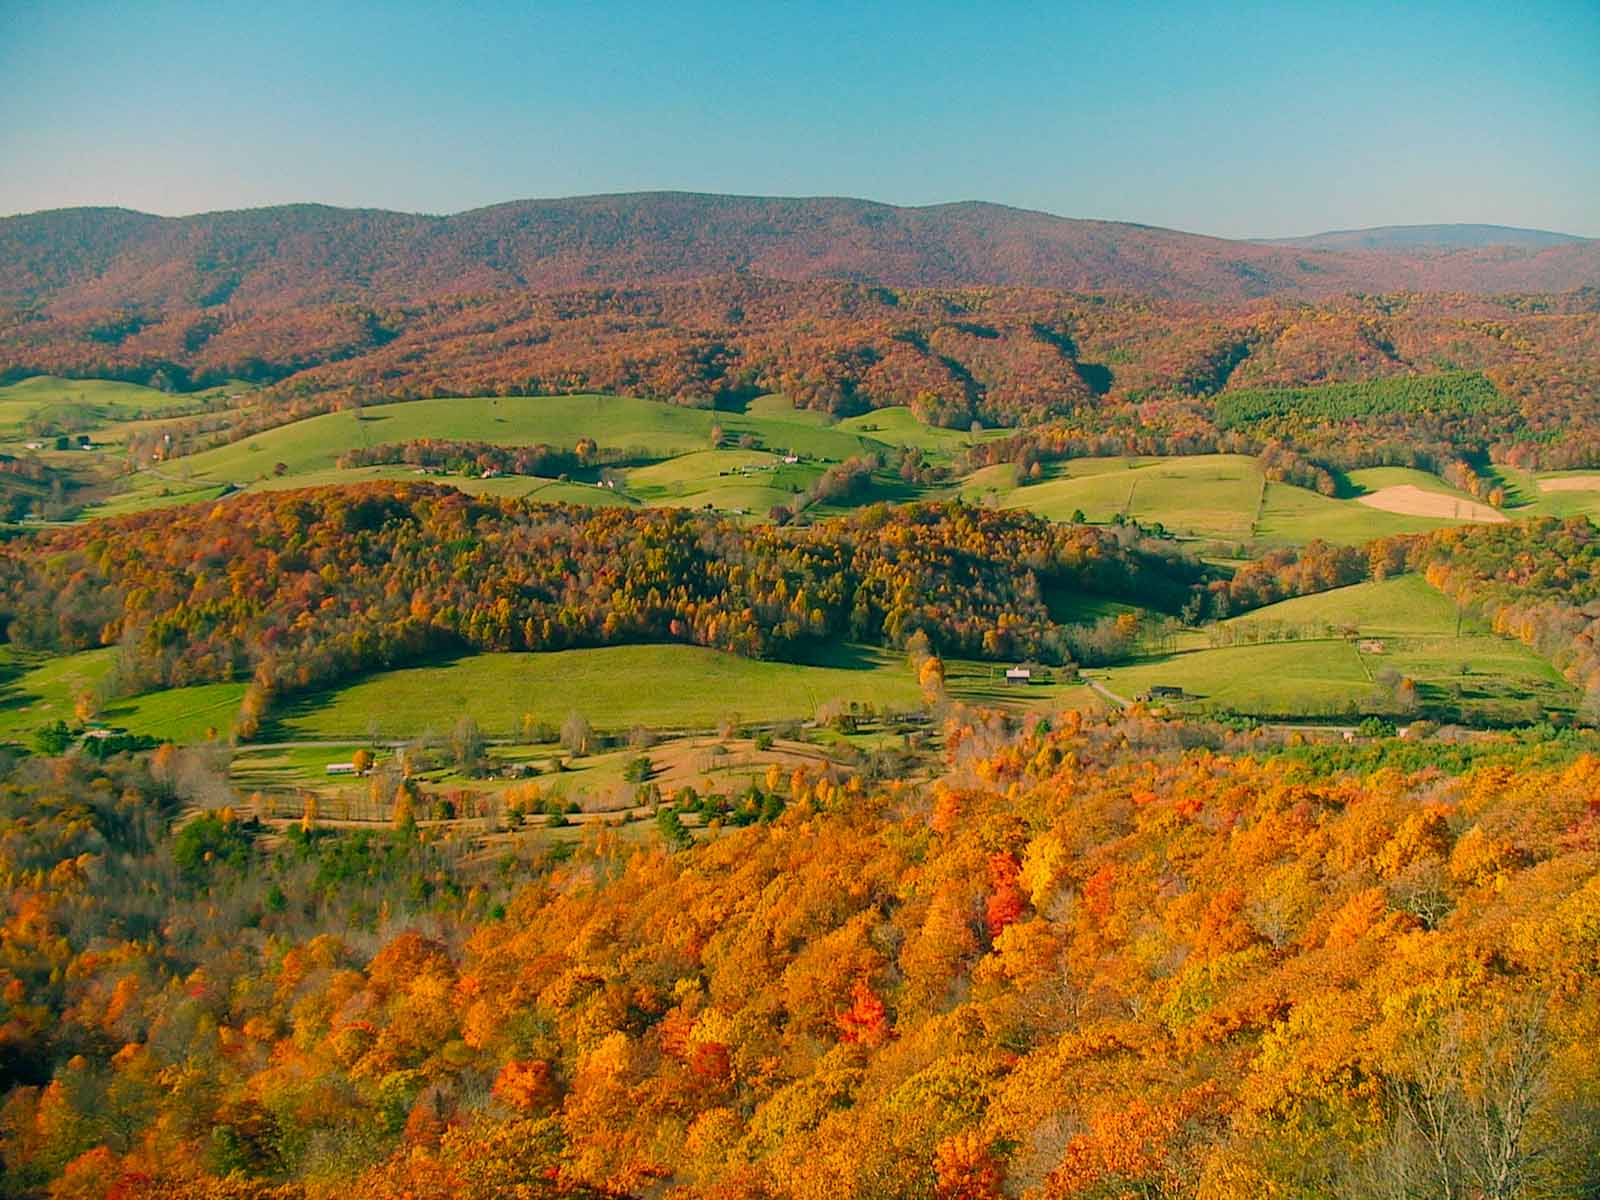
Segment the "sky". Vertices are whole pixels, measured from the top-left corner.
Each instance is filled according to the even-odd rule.
[[[568,3],[234,0],[0,0],[0,214],[81,205],[115,205],[168,215],[302,201],[444,214],[512,199],[660,189],[767,195],[847,195],[906,205],[981,199],[1070,216],[1124,220],[1225,236],[1281,236],[1384,224],[1487,222],[1600,236],[1600,0],[1559,3],[1354,4],[968,3]]]

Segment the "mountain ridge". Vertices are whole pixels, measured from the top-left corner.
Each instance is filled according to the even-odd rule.
[[[647,192],[505,202],[446,216],[301,204],[163,218],[120,208],[67,208],[0,219],[0,304],[65,312],[110,308],[204,309],[230,303],[261,310],[331,302],[397,303],[506,290],[542,291],[692,280],[734,271],[792,280],[838,279],[895,286],[1028,286],[1080,292],[1133,293],[1164,299],[1235,302],[1267,297],[1398,291],[1559,291],[1600,284],[1600,242],[1576,238],[1545,245],[1473,246],[1424,252],[1330,250],[1283,242],[1238,241],[1126,222],[1070,218],[976,200],[910,208],[844,197],[779,198],[679,192]]]
[[[1334,230],[1296,237],[1251,239],[1261,244],[1331,250],[1361,250],[1387,252],[1414,250],[1444,251],[1496,247],[1539,249],[1592,241],[1578,235],[1548,230],[1480,223],[1435,223],[1428,224],[1392,225]]]

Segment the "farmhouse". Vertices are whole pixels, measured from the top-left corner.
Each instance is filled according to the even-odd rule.
[[[1031,683],[1033,673],[1031,668],[1018,666],[1006,669],[1005,678],[1007,683],[1019,683],[1026,684]]]

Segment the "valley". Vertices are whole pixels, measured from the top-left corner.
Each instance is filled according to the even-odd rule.
[[[517,204],[440,218],[305,207],[171,219],[99,211],[1,220],[0,435],[0,1198],[23,1200],[375,1199],[1070,1200],[1486,1195],[1461,1179],[1507,1145],[1540,1181],[1501,1200],[1593,1192],[1600,663],[1600,325],[1591,242],[1524,231],[1374,229],[1271,245],[995,208],[650,195]],[[1511,1138],[1471,1139],[1503,1099],[1531,1117]],[[1448,1149],[1427,1160],[1412,1104],[1446,1116]],[[1448,1187],[1391,1188],[1440,1160]]]

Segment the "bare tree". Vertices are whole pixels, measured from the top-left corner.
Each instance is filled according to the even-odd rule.
[[[1389,1078],[1386,1089],[1394,1117],[1387,1135],[1347,1180],[1347,1194],[1390,1200],[1521,1200],[1542,1193],[1544,1170],[1557,1149],[1537,1128],[1540,1111],[1551,1099],[1545,999],[1537,995],[1518,1002],[1499,1019],[1471,1033],[1461,1013],[1445,1022],[1437,1038],[1423,1048],[1410,1075]]]

